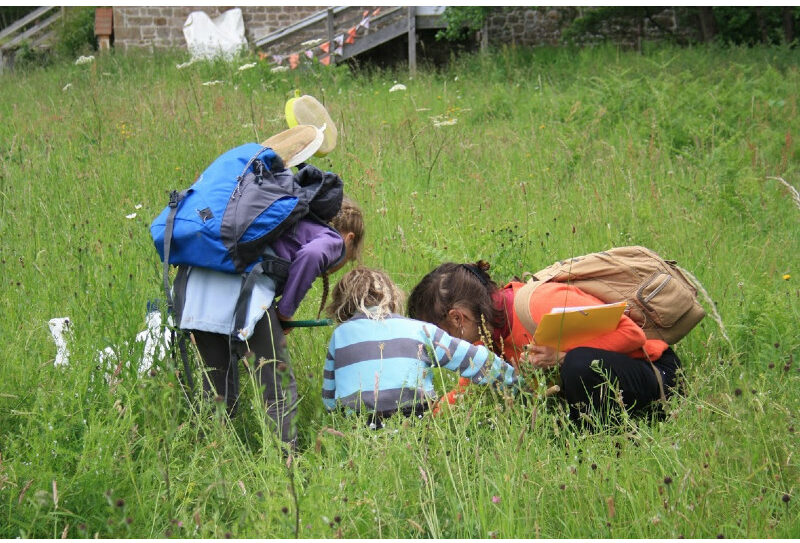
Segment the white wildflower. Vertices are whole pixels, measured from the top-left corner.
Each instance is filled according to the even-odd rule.
[[[449,126],[454,125],[458,122],[456,118],[450,118],[452,119],[447,119],[439,121],[440,120],[434,120],[433,123],[434,127]]]
[[[137,210],[142,208],[143,207],[142,204],[136,204],[135,206],[135,210],[136,208]]]
[[[62,91],[66,91],[70,89],[72,87],[72,83],[67,83],[62,89]]]
[[[92,55],[88,56],[81,56],[75,61],[75,65],[80,65],[90,63],[94,61],[95,57]]]
[[[251,69],[257,66],[257,63],[253,62],[253,63],[244,64],[238,68],[238,71],[244,71],[250,69]]]
[[[279,65],[272,68],[271,67],[271,72],[277,73],[278,72],[284,72],[289,70],[288,66]]]
[[[398,83],[393,86],[389,89],[389,92],[403,91],[407,90],[406,86]]]
[[[201,84],[204,86],[213,86],[224,83],[224,81],[220,80],[214,80],[212,81],[208,81]]]
[[[134,219],[137,215],[136,213],[133,213],[126,215],[126,219]]]

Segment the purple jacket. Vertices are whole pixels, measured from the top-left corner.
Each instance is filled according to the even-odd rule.
[[[318,276],[341,261],[345,256],[345,245],[341,236],[334,228],[309,219],[302,219],[280,236],[272,245],[272,249],[280,257],[291,261],[287,279],[277,308],[279,313],[286,317],[292,317],[303,298]]]

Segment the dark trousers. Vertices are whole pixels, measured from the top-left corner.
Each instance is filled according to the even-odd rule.
[[[623,354],[587,347],[580,347],[567,352],[564,362],[560,370],[563,391],[569,404],[571,419],[575,421],[586,421],[582,414],[598,416],[604,422],[618,414],[623,406],[631,414],[647,412],[660,397],[660,389],[654,368],[661,373],[666,398],[670,396],[676,385],[676,373],[680,365],[679,359],[671,348],[667,349],[658,360],[653,363],[646,360],[636,359]]]
[[[227,335],[196,330],[192,331],[198,349],[205,365],[203,384],[204,393],[207,398],[213,398],[215,394],[223,396],[231,416],[235,411],[239,395],[238,364],[240,359],[250,352],[254,354],[253,362],[248,362],[263,390],[263,399],[267,414],[276,425],[279,438],[284,442],[293,443],[296,437],[295,417],[297,412],[297,396],[296,383],[290,362],[286,339],[274,308],[270,308],[261,320],[255,325],[253,335],[246,343],[230,339]]]

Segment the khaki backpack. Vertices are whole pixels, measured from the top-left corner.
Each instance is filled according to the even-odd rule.
[[[642,246],[630,246],[611,249],[558,262],[536,273],[516,294],[514,303],[516,312],[524,326],[533,331],[536,326],[530,315],[530,296],[540,284],[550,281],[569,283],[607,303],[627,301],[626,314],[643,329],[648,339],[660,339],[669,344],[678,343],[706,314],[697,300],[697,290],[674,261],[666,261],[654,252]]]

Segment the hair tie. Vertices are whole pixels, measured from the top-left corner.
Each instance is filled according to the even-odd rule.
[[[485,288],[489,289],[490,287],[488,283],[485,278],[481,275],[474,265],[463,264],[461,266],[467,270],[477,278]]]

